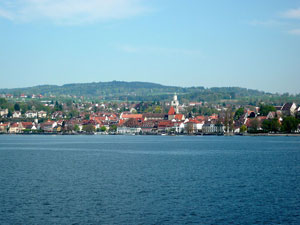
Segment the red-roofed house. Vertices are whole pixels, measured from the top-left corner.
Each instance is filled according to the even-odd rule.
[[[196,118],[195,119],[199,121],[205,121],[205,116],[199,115],[201,116],[196,116]]]
[[[143,115],[141,114],[133,114],[123,113],[120,115],[120,119],[126,119],[124,120],[133,119],[142,119],[143,117]]]
[[[49,121],[40,124],[40,128],[46,132],[53,132],[54,128],[57,126],[57,122],[56,121],[52,121],[48,120]]]
[[[9,128],[10,123],[1,123],[0,126],[0,133],[7,133]]]
[[[21,133],[22,129],[24,129],[24,128],[21,123],[17,122],[18,123],[14,123],[10,124],[9,131],[9,133]]]
[[[185,116],[182,114],[176,114],[174,118],[176,121],[184,121],[185,120]]]
[[[186,128],[192,124],[193,128],[193,132],[198,132],[202,131],[202,128],[205,122],[204,120],[200,121],[195,118],[196,119],[189,119],[186,123],[185,121],[185,126]]]
[[[168,113],[168,120],[173,120],[174,119],[176,114],[175,110],[173,106],[171,106]]]
[[[23,129],[36,130],[37,128],[35,125],[35,123],[31,122],[21,122]]]
[[[141,128],[142,132],[145,133],[151,133],[155,132],[156,129],[157,131],[157,122],[155,121],[148,120],[143,122],[142,121]]]
[[[217,120],[218,119],[218,115],[214,113],[215,114],[213,114],[210,116],[209,117],[210,120]]]
[[[173,128],[174,124],[172,121],[168,120],[163,120],[165,121],[160,121],[158,124],[158,132],[166,132]]]

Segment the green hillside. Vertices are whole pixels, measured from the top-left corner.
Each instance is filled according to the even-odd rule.
[[[140,101],[156,101],[167,100],[176,92],[179,96],[180,99],[190,101],[211,101],[209,102],[224,100],[245,100],[249,101],[257,99],[262,99],[267,101],[271,99],[276,99],[280,101],[284,101],[291,98],[292,96],[267,93],[262,91],[236,87],[217,87],[213,88],[195,87],[187,87],[165,86],[160,84],[145,82],[133,82],[114,81],[110,82],[103,82],[67,84],[61,86],[55,85],[44,85],[25,88],[7,89],[0,89],[0,94],[12,94],[17,96],[21,94],[31,95],[34,94],[41,94],[44,96],[56,95],[54,96],[82,96],[90,98],[99,98],[107,100],[117,100]],[[299,99],[299,95],[293,97],[293,99]]]

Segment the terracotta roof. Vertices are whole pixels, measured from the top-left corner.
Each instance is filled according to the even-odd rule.
[[[176,116],[175,114],[175,119],[178,120],[183,120],[184,116],[183,114],[177,114]]]
[[[18,123],[14,123],[9,126],[11,127],[18,127],[20,125]]]
[[[168,114],[169,115],[175,115],[175,110],[173,106],[171,106],[169,111]]]
[[[126,121],[123,125],[127,127],[138,127],[140,126],[142,121],[138,120],[140,119],[132,118],[128,119],[130,120],[126,120]]]
[[[161,121],[158,123],[158,127],[172,127],[173,126],[173,122],[167,120],[165,121]]]
[[[205,116],[196,116],[198,117],[194,118],[200,121],[204,121],[205,120]]]
[[[143,115],[141,114],[124,114],[120,117],[124,119],[129,119],[134,118],[135,119],[139,119],[143,118]]]
[[[146,128],[146,127],[151,128],[155,127],[156,123],[153,121],[144,121],[141,125],[141,127]]]
[[[27,129],[31,129],[33,127],[33,123],[31,122],[21,122],[22,126]]]
[[[20,123],[24,126],[32,125],[32,122],[22,122]]]
[[[203,122],[202,120],[202,122],[196,119],[191,119],[186,123],[192,123],[199,124]]]
[[[118,126],[122,126],[124,124],[125,120],[121,119],[120,118],[118,125]]]
[[[218,115],[216,114],[212,114],[212,115],[208,117],[211,119],[218,119]]]

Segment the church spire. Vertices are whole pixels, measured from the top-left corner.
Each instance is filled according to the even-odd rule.
[[[173,101],[171,101],[171,105],[174,109],[177,115],[179,112],[179,102],[177,98],[177,94],[175,93],[173,97]]]

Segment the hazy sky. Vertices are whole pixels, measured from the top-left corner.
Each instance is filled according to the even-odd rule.
[[[236,0],[187,0],[70,0],[0,0],[0,88],[24,87],[45,84],[57,84],[108,81],[116,80],[129,81],[149,81],[168,85],[191,86],[237,86],[275,92],[300,93],[300,0],[250,0],[246,1]]]

